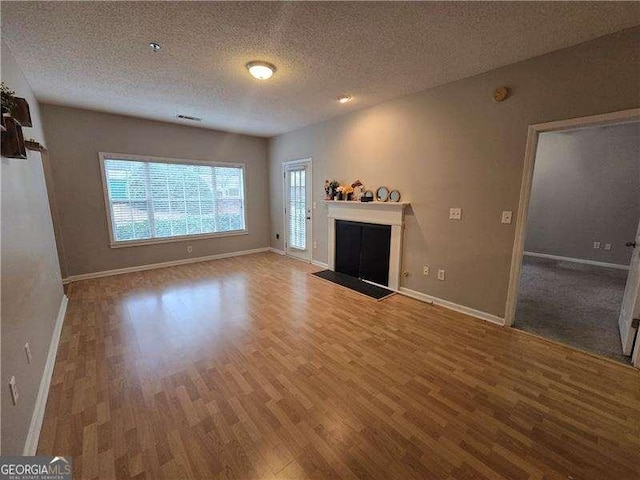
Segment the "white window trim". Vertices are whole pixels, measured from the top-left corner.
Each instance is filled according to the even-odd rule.
[[[244,163],[228,162],[214,162],[139,155],[104,152],[98,152],[100,170],[103,188],[103,194],[107,224],[109,233],[109,248],[119,248],[166,243],[181,242],[195,240],[245,235],[249,235],[247,213],[247,187],[246,167]],[[243,183],[243,212],[245,229],[233,231],[212,233],[196,234],[159,238],[124,241],[116,241],[113,232],[113,223],[104,164],[105,160],[114,160],[137,161],[151,163],[174,163],[188,165],[201,165],[215,167],[233,167],[242,169]]]

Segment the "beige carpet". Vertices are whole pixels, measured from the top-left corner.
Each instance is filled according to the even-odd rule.
[[[631,358],[623,355],[617,323],[628,271],[525,256],[520,281],[520,287],[516,315],[516,328],[530,332],[600,355],[629,364]]]

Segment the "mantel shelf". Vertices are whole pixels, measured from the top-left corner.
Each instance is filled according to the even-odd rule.
[[[340,200],[324,200],[324,203],[334,205],[354,207],[362,207],[367,208],[376,207],[403,208],[411,204],[409,202],[382,202],[378,201],[366,202],[354,201],[346,200],[348,201]]]

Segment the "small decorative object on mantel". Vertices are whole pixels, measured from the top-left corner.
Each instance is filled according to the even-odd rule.
[[[392,202],[399,202],[401,197],[401,195],[399,191],[395,189],[389,193],[389,200]]]
[[[11,110],[11,116],[20,122],[21,126],[26,127],[31,127],[33,126],[28,102],[24,98],[18,97],[14,97],[14,105]]]
[[[339,184],[336,180],[328,181],[330,180],[325,180],[325,184],[324,186],[326,195],[325,198],[327,200],[332,200],[336,199],[337,194],[337,190],[339,186]]]
[[[25,145],[26,149],[31,150],[43,152],[44,148],[39,142],[32,138],[30,139],[25,141]]]
[[[376,194],[376,199],[381,202],[386,202],[389,198],[389,190],[386,186],[382,186],[377,189]]]
[[[374,199],[374,195],[373,191],[369,190],[366,190],[362,195],[361,199],[359,200],[362,202],[372,202]]]
[[[1,147],[1,155],[8,158],[13,158],[26,159],[27,157],[24,139],[20,123],[10,116],[6,116],[4,117],[6,131],[2,132]]]
[[[339,196],[338,200],[342,200],[346,201],[350,200],[354,190],[352,186],[350,185],[346,185],[342,186],[339,186],[337,190],[338,190]]]
[[[350,185],[353,189],[352,200],[355,201],[359,201],[362,196],[363,188],[363,184],[360,180],[356,180],[355,182]]]

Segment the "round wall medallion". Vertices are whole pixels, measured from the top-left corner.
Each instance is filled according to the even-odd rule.
[[[382,186],[377,189],[376,193],[376,197],[378,201],[385,202],[388,200],[389,196],[389,191],[387,187],[383,186]]]

